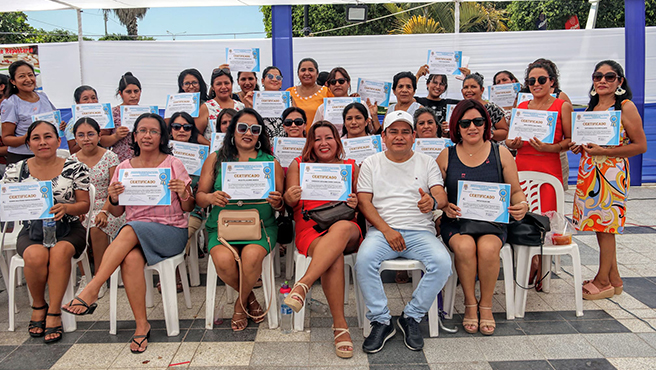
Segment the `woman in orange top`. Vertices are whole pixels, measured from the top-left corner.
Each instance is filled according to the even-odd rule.
[[[333,95],[327,87],[323,86],[319,86],[316,82],[318,74],[318,64],[313,58],[304,58],[299,63],[297,73],[301,83],[300,85],[291,87],[286,90],[290,92],[293,105],[304,110],[307,117],[307,122],[313,122],[316,111],[319,105],[323,104],[323,99],[327,97],[333,97]],[[311,125],[307,125],[307,131]]]

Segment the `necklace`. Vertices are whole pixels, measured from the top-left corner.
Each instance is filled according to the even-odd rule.
[[[480,146],[481,147],[476,148],[473,153],[468,153],[465,149],[463,144],[462,148],[464,152],[469,155],[469,157],[473,157],[473,155],[477,153],[485,144],[484,140]]]

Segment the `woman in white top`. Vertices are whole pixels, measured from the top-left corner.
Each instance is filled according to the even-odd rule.
[[[244,104],[238,101],[232,99],[233,83],[234,81],[229,69],[223,68],[219,68],[212,72],[209,96],[210,99],[200,106],[198,118],[195,119],[195,123],[198,129],[204,136],[199,138],[199,143],[205,145],[210,145],[212,130],[211,125],[208,124],[208,119],[214,124],[221,109],[231,108],[239,111],[245,108]]]

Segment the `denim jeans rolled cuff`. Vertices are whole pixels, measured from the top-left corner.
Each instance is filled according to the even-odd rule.
[[[422,262],[426,268],[426,272],[420,281],[404,311],[407,316],[419,321],[423,318],[430,308],[437,295],[442,289],[451,273],[451,258],[443,243],[433,234],[428,231],[406,230],[396,230],[403,236],[406,246],[404,251],[397,252],[392,249],[382,233],[371,226],[359,249],[356,264],[356,272],[359,286],[368,310],[366,316],[369,320],[386,324],[390,324],[391,316],[379,271],[382,261],[400,258],[413,259]]]

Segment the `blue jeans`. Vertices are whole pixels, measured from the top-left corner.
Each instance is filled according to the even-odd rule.
[[[411,301],[405,306],[404,313],[418,322],[423,318],[430,308],[437,295],[442,289],[451,273],[451,258],[443,243],[430,231],[397,230],[403,237],[407,248],[400,252],[394,251],[389,245],[382,232],[372,227],[368,231],[358,251],[356,269],[358,283],[368,310],[366,316],[371,322],[375,321],[386,325],[390,323],[391,317],[379,272],[382,261],[400,258],[418,260],[426,266],[426,272],[413,293]]]

